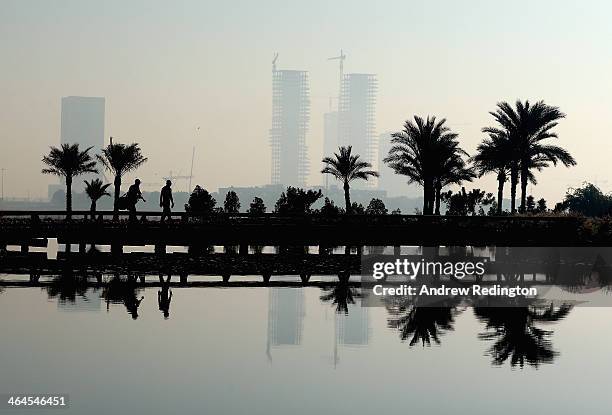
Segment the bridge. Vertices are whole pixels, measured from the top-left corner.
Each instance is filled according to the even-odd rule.
[[[67,220],[67,212],[55,211],[0,211],[0,249],[10,245],[18,245],[24,253],[34,246],[46,246],[47,239],[54,238],[61,244],[78,246],[81,253],[85,252],[87,245],[109,245],[112,253],[121,254],[124,246],[156,246],[156,253],[164,253],[167,246],[186,246],[193,255],[201,254],[209,246],[237,246],[241,255],[247,255],[249,246],[280,246],[280,254],[290,247],[318,246],[320,254],[325,254],[329,247],[403,246],[590,246],[596,243],[581,234],[582,219],[573,217],[513,216],[471,216],[467,217],[408,215],[342,215],[331,217],[319,215],[283,216],[272,214],[257,215],[216,213],[211,215],[195,215],[182,212],[173,214],[169,221],[160,222],[161,212],[139,212],[137,220],[129,221],[127,213],[121,212],[117,218],[112,211],[96,212],[94,216],[88,211],[74,211]],[[595,241],[601,245],[610,245],[611,239]]]

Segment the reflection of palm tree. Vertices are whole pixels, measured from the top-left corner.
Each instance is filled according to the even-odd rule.
[[[114,205],[115,217],[117,217],[118,209],[118,202],[121,190],[121,178],[128,172],[135,170],[148,160],[142,154],[138,143],[133,143],[129,145],[123,144],[114,144],[111,137],[109,145],[102,149],[102,154],[97,156],[97,158],[107,170],[114,175]]]
[[[552,363],[558,353],[552,349],[552,344],[549,338],[553,332],[536,327],[534,323],[549,323],[556,322],[566,317],[572,308],[567,304],[555,309],[551,303],[550,307],[538,307],[534,306],[524,307],[475,307],[474,312],[477,318],[486,323],[487,332],[479,334],[480,340],[496,340],[487,353],[493,357],[493,365],[501,365],[509,359],[512,367],[519,365],[522,369],[526,363],[537,368],[542,363]]]
[[[331,304],[336,306],[336,311],[339,315],[343,313],[348,315],[348,308],[349,304],[355,304],[355,298],[361,298],[361,294],[358,289],[350,286],[347,281],[342,280],[335,285],[335,286],[327,288],[323,288],[324,294],[319,297],[322,302],[330,302]]]
[[[42,174],[50,174],[65,178],[66,188],[66,208],[69,217],[72,210],[72,182],[74,177],[87,173],[96,173],[95,162],[89,154],[90,147],[82,151],[79,148],[79,144],[71,144],[63,143],[60,148],[52,147],[49,154],[43,157],[42,161],[47,167],[42,170]]]
[[[86,280],[83,278],[75,278],[71,276],[67,276],[65,277],[60,277],[54,278],[50,285],[46,286],[47,296],[51,299],[59,297],[60,302],[64,303],[67,302],[74,303],[78,297],[84,297],[88,288]]]
[[[104,196],[111,196],[106,190],[110,185],[111,183],[105,184],[99,179],[94,179],[89,182],[86,180],[84,181],[86,186],[85,188],[85,192],[90,199],[91,203],[90,209],[92,216],[92,220],[96,211],[97,201]]]
[[[390,310],[393,316],[388,321],[388,327],[396,329],[400,332],[400,337],[402,341],[410,340],[409,345],[413,346],[421,342],[423,346],[430,346],[432,341],[436,344],[441,344],[440,337],[448,331],[454,330],[453,326],[455,317],[459,312],[456,306],[456,301],[449,299],[450,306],[420,307],[413,304],[403,305],[394,310]]]
[[[359,160],[360,155],[352,155],[352,146],[347,147],[339,147],[339,153],[335,153],[333,157],[326,157],[321,161],[327,165],[320,172],[324,174],[330,174],[339,180],[343,182],[346,210],[346,214],[351,213],[350,188],[350,182],[357,179],[368,180],[369,176],[378,177],[378,171],[367,170],[373,166],[368,162]]]

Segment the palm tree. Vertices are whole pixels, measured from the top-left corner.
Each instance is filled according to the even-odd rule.
[[[66,209],[70,218],[72,209],[72,182],[74,177],[87,173],[97,173],[96,164],[89,154],[90,147],[81,152],[78,143],[73,144],[63,143],[60,148],[51,147],[49,154],[43,157],[42,161],[47,167],[41,170],[43,174],[50,174],[65,178],[66,188]]]
[[[490,133],[488,138],[478,145],[476,155],[470,159],[477,173],[480,177],[488,173],[496,173],[498,183],[497,204],[497,215],[501,214],[503,210],[503,197],[504,185],[509,175],[513,161],[511,155],[512,148],[511,143],[506,134],[498,134]]]
[[[93,219],[96,209],[97,201],[104,196],[111,196],[106,190],[110,185],[111,183],[105,184],[99,179],[94,179],[89,182],[86,180],[84,181],[86,185],[85,192],[91,201],[91,207],[90,207],[92,219]]]
[[[114,175],[114,204],[115,220],[118,216],[118,202],[121,190],[121,178],[128,172],[135,170],[148,160],[142,154],[138,143],[133,143],[129,145],[118,143],[114,144],[111,136],[109,145],[102,149],[102,154],[96,156],[97,158],[108,171]]]
[[[440,215],[441,192],[444,187],[451,185],[460,185],[465,181],[472,181],[476,176],[472,168],[468,167],[462,155],[468,156],[467,153],[458,147],[458,143],[445,148],[447,156],[441,158],[441,162],[439,166],[439,170],[436,174],[435,185],[435,214]]]
[[[458,146],[458,135],[445,126],[446,119],[437,120],[435,116],[428,116],[426,120],[418,116],[414,116],[414,121],[406,120],[403,131],[392,134],[391,141],[393,145],[384,161],[397,173],[408,177],[408,183],[419,183],[423,188],[423,214],[432,214],[434,210],[434,203],[436,199],[436,186],[440,188],[448,184],[463,180],[468,176],[463,170],[466,166],[459,161],[464,153]],[[449,170],[452,166],[456,169],[455,173],[460,173],[457,177],[453,177]]]
[[[560,162],[567,167],[577,164],[572,156],[564,149],[558,146],[546,144],[544,140],[551,138],[557,138],[557,134],[551,130],[558,125],[558,121],[566,116],[560,111],[558,107],[550,106],[541,101],[536,102],[533,106],[528,101],[523,102],[516,100],[516,109],[506,102],[497,103],[497,111],[491,113],[500,127],[487,127],[482,130],[490,134],[505,134],[512,144],[512,162],[510,167],[512,198],[512,212],[516,211],[515,204],[516,187],[520,174],[521,194],[520,212],[524,212],[526,207],[527,185],[530,180],[531,169],[541,170],[551,164],[555,165]]]
[[[378,177],[378,172],[371,170],[366,170],[372,167],[370,163],[359,160],[360,155],[352,155],[352,146],[347,147],[339,147],[339,153],[335,153],[333,157],[326,157],[321,161],[327,165],[320,172],[324,174],[329,174],[333,176],[337,179],[343,182],[344,193],[345,197],[346,211],[347,215],[351,212],[350,189],[350,182],[357,179],[368,180],[369,176]]]

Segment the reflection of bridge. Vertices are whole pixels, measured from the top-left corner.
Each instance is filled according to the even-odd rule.
[[[258,216],[217,214],[201,217],[178,212],[169,223],[159,223],[160,212],[138,213],[138,220],[131,222],[126,218],[126,213],[121,214],[122,220],[112,220],[113,212],[98,212],[92,219],[89,212],[72,212],[72,220],[65,220],[66,212],[49,211],[15,212],[0,212],[0,246],[19,245],[26,252],[30,246],[46,245],[45,238],[57,238],[59,243],[77,245],[83,253],[87,244],[110,245],[113,253],[121,253],[124,246],[153,245],[159,253],[165,252],[167,246],[187,246],[195,253],[210,245],[237,246],[242,255],[248,254],[248,246],[317,246],[321,248],[339,246],[435,246],[439,245],[474,246],[496,245],[511,246],[572,246],[593,244],[580,236],[581,219],[566,217],[467,217],[404,215],[343,215],[335,217],[325,217],[318,215],[294,216],[289,217],[270,214]],[[612,241],[599,241],[604,245]],[[327,249],[319,249],[324,254]]]

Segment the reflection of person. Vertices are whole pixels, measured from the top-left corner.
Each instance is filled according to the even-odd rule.
[[[124,298],[124,304],[127,310],[132,316],[134,320],[138,318],[138,309],[141,303],[144,299],[144,295],[139,299],[138,300],[134,294],[131,295],[126,295]]]
[[[136,179],[134,184],[130,186],[127,193],[128,209],[130,213],[130,220],[136,220],[136,205],[139,200],[146,202],[146,201],[143,197],[139,187],[141,182],[139,179]]]
[[[165,186],[161,189],[160,196],[160,205],[163,209],[161,219],[162,223],[166,217],[170,219],[171,212],[171,208],[174,208],[174,204],[171,186],[172,182],[168,179]]]
[[[160,291],[158,291],[158,302],[159,310],[162,311],[164,318],[167,319],[169,318],[169,310],[172,297],[172,292],[169,288],[169,284],[163,284]]]

